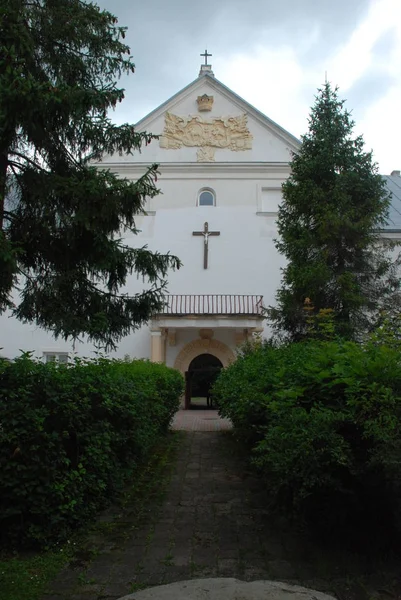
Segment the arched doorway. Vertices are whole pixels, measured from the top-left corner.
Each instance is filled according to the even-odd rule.
[[[185,408],[203,408],[212,407],[213,403],[211,395],[211,388],[218,375],[223,367],[222,363],[215,355],[208,353],[204,353],[197,356],[190,362],[188,370],[185,374],[186,383],[185,402]],[[190,401],[195,398],[197,399],[196,404]],[[204,399],[204,402],[200,404],[198,399]]]
[[[193,359],[203,353],[211,353],[220,360],[224,368],[236,360],[236,356],[232,349],[222,342],[214,339],[196,339],[184,346],[179,353],[174,364],[174,368],[179,370],[184,375]]]

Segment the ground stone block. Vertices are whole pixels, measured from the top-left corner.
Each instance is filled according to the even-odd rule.
[[[120,600],[237,600],[241,597],[241,600],[334,600],[334,598],[323,593],[298,586],[294,586],[280,582],[262,581],[245,582],[230,578],[213,578],[179,582],[140,591],[125,597]]]

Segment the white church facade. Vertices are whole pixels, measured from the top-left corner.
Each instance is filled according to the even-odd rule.
[[[300,141],[247,103],[215,78],[209,65],[203,65],[198,78],[138,123],[136,128],[160,135],[137,156],[106,156],[98,166],[112,170],[125,178],[136,179],[153,163],[160,164],[158,185],[162,193],[148,201],[147,214],[137,218],[136,225],[141,233],[126,238],[126,243],[178,256],[183,264],[183,268],[169,274],[167,306],[162,314],[156,315],[149,323],[122,340],[113,356],[150,359],[163,362],[185,373],[196,356],[211,354],[225,366],[235,359],[235,348],[256,333],[266,336],[270,334],[262,313],[263,306],[273,305],[284,261],[275,248],[277,210],[281,199],[281,186],[288,176],[291,153],[299,148]],[[32,325],[24,325],[5,314],[0,319],[0,353],[12,359],[21,350],[31,350],[44,359],[65,361],[71,353],[89,357],[96,349],[84,342],[71,343],[58,339]],[[393,195],[392,219],[387,235],[398,236],[401,229],[401,179],[397,171],[386,179]],[[142,290],[144,284],[133,276],[126,291],[136,293]]]

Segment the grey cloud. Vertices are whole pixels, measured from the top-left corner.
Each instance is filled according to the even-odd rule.
[[[396,32],[395,27],[380,36],[372,48],[372,64],[368,72],[365,72],[353,85],[347,92],[347,104],[350,108],[354,107],[353,113],[355,118],[359,120],[370,105],[376,102],[387,93],[390,87],[398,82],[398,73],[391,73],[388,69],[388,63],[395,48],[397,43]]]
[[[122,84],[127,90],[126,99],[117,112],[118,120],[136,121],[191,81],[196,78],[201,60],[199,55],[206,47],[213,53],[212,64],[217,78],[219,58],[229,59],[239,52],[251,52],[259,43],[269,47],[289,46],[295,49],[305,66],[318,63],[343,43],[365,15],[370,5],[369,0],[289,0],[197,0],[193,2],[186,0],[151,0],[144,2],[125,0],[98,0],[98,4],[118,17],[120,25],[128,27],[126,42],[130,47],[136,67],[136,74],[122,80]],[[312,32],[318,32],[316,43],[306,53],[301,48]]]
[[[382,34],[375,43],[372,49],[372,53],[375,58],[380,60],[384,60],[390,58],[397,45],[397,30],[395,25],[394,27],[387,31]]]
[[[352,110],[353,117],[358,121],[363,117],[364,113],[369,106],[381,98],[388,90],[392,85],[396,83],[397,79],[394,75],[384,70],[383,69],[371,69],[356,81],[352,87],[346,93],[347,100],[346,105],[349,110]]]

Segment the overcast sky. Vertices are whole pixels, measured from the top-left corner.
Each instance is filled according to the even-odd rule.
[[[198,76],[201,59],[199,55],[206,47],[213,55],[211,61],[215,77],[298,138],[307,129],[307,118],[318,87],[324,82],[326,71],[328,80],[340,87],[340,96],[347,100],[346,107],[352,111],[356,125],[355,132],[363,134],[367,149],[371,149],[383,175],[401,167],[401,0],[96,0],[100,6],[109,10],[118,17],[120,25],[128,27],[127,39],[136,67],[136,74],[122,80],[126,91],[126,98],[115,114],[116,122],[136,122]]]

